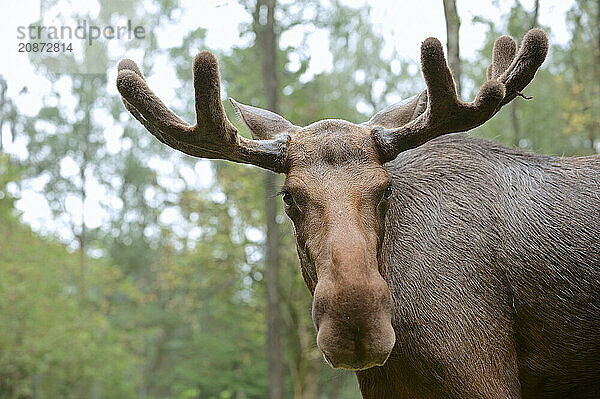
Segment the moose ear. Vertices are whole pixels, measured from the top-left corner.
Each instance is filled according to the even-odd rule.
[[[293,133],[301,128],[294,125],[279,115],[270,111],[247,105],[241,104],[231,98],[229,99],[241,120],[247,125],[252,135],[253,139],[258,140],[264,140],[273,139],[283,133]]]
[[[426,89],[419,94],[399,102],[391,105],[376,113],[365,125],[370,126],[381,126],[385,128],[391,128],[404,125],[416,118],[426,110],[428,98]]]

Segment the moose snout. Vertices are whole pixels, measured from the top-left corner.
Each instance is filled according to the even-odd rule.
[[[363,284],[354,283],[343,287],[339,284],[331,284],[320,280],[316,287],[313,305],[313,320],[318,331],[317,336],[317,344],[329,364],[335,368],[342,368],[354,370],[360,370],[383,365],[389,356],[395,344],[396,339],[394,330],[392,326],[392,314],[391,299],[388,287],[382,277],[378,276],[380,281],[376,281]]]

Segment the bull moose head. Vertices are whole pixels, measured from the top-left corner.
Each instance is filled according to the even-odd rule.
[[[216,58],[208,51],[201,52],[194,60],[193,71],[195,94],[196,125],[189,125],[168,109],[149,88],[136,64],[128,59],[120,61],[117,86],[126,107],[157,139],[173,148],[195,157],[227,160],[254,165],[286,175],[282,193],[285,211],[294,224],[303,277],[314,297],[312,316],[318,333],[316,342],[331,366],[358,370],[384,364],[397,341],[393,325],[393,302],[388,285],[388,268],[381,253],[381,244],[387,229],[395,228],[385,217],[395,190],[384,164],[395,159],[399,153],[416,147],[441,135],[469,130],[486,122],[504,105],[514,99],[531,80],[544,59],[548,48],[546,34],[535,28],[526,34],[518,52],[515,41],[507,36],[500,37],[494,44],[492,63],[487,71],[487,78],[473,102],[463,102],[457,96],[452,75],[447,65],[440,42],[434,38],[425,39],[421,47],[421,63],[427,89],[415,96],[378,112],[367,122],[358,124],[336,119],[321,120],[305,127],[296,126],[275,113],[232,101],[233,105],[252,133],[253,140],[240,136],[225,114],[220,95],[220,77]]]

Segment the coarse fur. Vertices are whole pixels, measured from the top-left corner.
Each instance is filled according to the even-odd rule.
[[[600,157],[565,158],[543,156],[456,134],[438,138],[402,154],[384,166],[393,178],[393,193],[386,219],[385,237],[379,254],[391,292],[393,304],[393,323],[397,338],[392,354],[384,366],[356,372],[364,398],[600,398]]]
[[[451,133],[469,130],[484,123],[525,88],[546,56],[548,45],[545,32],[534,28],[525,35],[518,54],[513,38],[497,38],[487,78],[471,104],[458,99],[440,41],[426,38],[421,47],[421,62],[427,91],[380,111],[362,125],[330,118],[302,128],[271,112],[232,102],[254,139],[242,138],[226,116],[220,100],[218,64],[212,53],[200,53],[194,63],[197,124],[185,124],[150,91],[135,63],[126,59],[120,63],[117,85],[127,109],[160,141],[189,155],[248,163],[287,175],[282,190],[285,211],[293,222],[302,274],[313,298],[312,316],[317,332],[317,344],[330,365],[356,371],[363,396],[368,399],[407,398],[600,398],[600,157],[565,158],[542,156]]]

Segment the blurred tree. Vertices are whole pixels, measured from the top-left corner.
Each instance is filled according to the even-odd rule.
[[[565,130],[563,134],[577,140],[585,153],[600,153],[600,1],[581,1],[577,0],[567,14],[567,19],[571,33],[571,45],[564,48],[556,48],[557,68],[560,73],[561,89],[565,94],[562,109],[562,116],[566,125]]]
[[[552,72],[546,66],[548,62],[538,70],[536,77],[526,90],[525,95],[533,97],[529,102],[519,97],[511,103],[517,102],[522,103],[522,113],[518,114],[519,128],[523,133],[517,143],[518,147],[533,149],[540,152],[555,153],[560,150],[569,153],[573,153],[572,145],[564,141],[559,141],[555,138],[561,134],[563,124],[556,110],[560,108],[560,97],[553,94],[559,91],[558,81]],[[463,62],[463,71],[470,88],[470,98],[473,98],[480,85],[486,80],[486,70],[491,61],[492,50],[495,39],[507,32],[517,40],[521,39],[530,26],[532,13],[524,8],[520,2],[515,2],[514,6],[505,14],[501,18],[500,27],[485,18],[475,17],[473,22],[487,24],[488,30],[483,47],[478,52],[477,57],[473,60]],[[468,133],[477,136],[490,138],[501,142],[507,145],[515,145],[515,135],[512,124],[512,115],[510,107],[504,107],[495,117],[484,125]],[[551,34],[550,27],[541,26],[547,33]],[[547,58],[552,59],[552,54]]]
[[[52,82],[52,91],[44,100],[44,105],[35,118],[29,119],[23,130],[29,137],[28,151],[33,155],[29,158],[28,176],[43,181],[41,190],[60,225],[65,240],[75,239],[80,255],[80,281],[78,289],[83,300],[86,296],[86,261],[89,249],[97,253],[103,247],[101,242],[120,233],[118,243],[143,243],[147,241],[142,234],[126,239],[122,233],[134,225],[132,216],[144,219],[144,223],[135,224],[144,227],[152,213],[140,209],[135,213],[123,206],[123,201],[132,200],[128,184],[134,178],[134,190],[142,190],[143,183],[153,185],[156,177],[140,159],[147,159],[147,153],[136,158],[134,154],[140,154],[139,146],[130,151],[133,136],[118,138],[120,146],[126,147],[122,153],[107,149],[105,132],[108,115],[106,110],[112,110],[117,120],[120,114],[116,110],[117,98],[111,98],[105,88],[108,83],[106,72],[115,63],[108,54],[107,42],[97,41],[89,45],[84,44],[81,49],[83,54],[66,53],[59,57],[49,56],[43,52],[29,53],[32,64]],[[87,15],[62,15],[63,18],[86,20],[88,24],[99,26],[107,25],[122,16],[131,15],[145,9],[139,0],[128,0],[120,3],[102,2],[98,15],[94,19]],[[95,220],[91,229],[88,209],[93,205],[107,209],[122,208],[121,214],[106,214],[119,218],[111,221],[113,229],[108,235],[102,225],[106,220]],[[171,1],[162,1],[163,7],[157,15],[149,15],[146,11],[133,18],[132,24],[153,19],[157,21],[159,16],[170,15]],[[154,37],[150,34],[146,40],[127,44],[143,50],[149,50],[155,47]],[[42,15],[62,10],[55,0],[42,1]],[[112,240],[110,248],[112,255],[122,254],[123,246]],[[143,254],[151,251],[139,251],[137,255],[128,259],[149,260]],[[71,102],[60,100],[66,88],[72,96]],[[119,134],[119,126],[111,126],[114,133]],[[92,186],[95,192],[91,196],[89,191]],[[103,192],[102,198],[98,198],[98,191]],[[133,145],[140,144],[140,140],[134,140]],[[109,164],[117,169],[108,168]]]
[[[518,35],[515,37],[521,37],[524,32],[522,23],[525,23],[519,13],[523,14],[521,7],[517,6],[512,9],[510,18],[509,19],[509,26],[510,34]],[[521,132],[518,114],[518,101],[512,101],[510,105],[511,124],[513,132],[513,146],[519,146],[521,139]],[[538,26],[539,0],[535,0],[533,14],[532,12],[531,22],[529,25],[529,30]],[[517,4],[520,6],[520,3]]]
[[[279,177],[271,171],[264,171],[264,200],[266,224],[265,251],[265,280],[267,299],[267,346],[269,370],[269,398],[274,399],[280,399],[284,398],[283,363],[283,356],[281,346],[281,330],[279,272],[281,267],[280,256],[280,233],[279,226],[276,220],[278,203],[272,193],[277,191]],[[277,71],[277,58],[278,40],[276,36],[275,23],[276,0],[257,0],[253,12],[253,21],[252,28],[256,36],[257,59],[261,59],[262,84],[266,101],[266,108],[274,113],[279,113],[279,81]]]
[[[0,152],[4,151],[2,140],[2,134],[5,125],[11,133],[12,137],[14,137],[18,128],[17,124],[20,120],[17,109],[12,100],[8,97],[7,92],[8,86],[6,81],[0,74],[0,113],[1,117],[0,122]]]
[[[372,24],[370,18],[370,7],[364,6],[357,8],[349,7],[337,0],[328,7],[315,10],[316,19],[313,23],[320,29],[324,30],[329,40],[329,48],[333,61],[331,70],[312,77],[302,73],[290,87],[293,93],[283,98],[282,103],[287,99],[303,104],[310,108],[305,109],[290,106],[292,121],[302,124],[308,124],[320,119],[333,118],[340,118],[359,123],[368,119],[377,111],[394,102],[417,93],[425,85],[417,77],[416,72],[408,72],[412,63],[399,58],[394,50],[387,59],[384,55],[384,40]]]
[[[79,251],[79,282],[76,287],[82,301],[93,307],[102,299],[110,301],[105,310],[115,330],[136,334],[137,339],[131,350],[144,357],[153,352],[151,346],[158,331],[147,326],[151,322],[135,312],[140,304],[140,297],[134,294],[135,290],[110,292],[103,297],[97,292],[89,292],[88,281],[102,271],[103,263],[90,262],[89,255],[102,256],[115,262],[123,273],[119,274],[119,283],[129,285],[133,282],[146,292],[154,280],[151,267],[155,262],[158,244],[161,240],[158,219],[161,205],[168,200],[175,201],[158,186],[156,172],[151,166],[151,154],[166,153],[165,149],[146,136],[139,135],[139,128],[132,123],[110,123],[113,119],[119,122],[126,113],[118,97],[109,96],[107,75],[108,67],[116,65],[116,61],[110,57],[106,41],[97,41],[92,45],[83,45],[79,55],[65,53],[60,57],[46,57],[41,54],[31,53],[32,63],[51,81],[52,91],[44,100],[44,106],[35,118],[28,119],[23,130],[29,137],[26,177],[31,178],[25,183],[36,182],[54,214],[64,240],[69,241],[74,238]],[[124,16],[132,20],[132,24],[151,23],[155,25],[170,18],[173,8],[172,1],[159,1],[160,8],[149,12],[139,0],[129,0],[121,3],[101,2],[98,16],[93,18],[88,15],[67,15],[63,18],[77,18],[99,26],[107,25]],[[152,64],[152,58],[159,55],[153,36],[149,34],[148,39],[127,44],[145,52],[143,64]],[[107,210],[102,220],[96,220],[90,229],[90,205]],[[50,13],[56,2],[48,1],[42,3],[43,11]],[[95,380],[91,384],[96,395],[105,389]],[[141,391],[145,389],[149,374],[142,374]],[[65,101],[63,97],[69,91],[71,101]],[[89,270],[88,265],[94,265],[100,270]],[[136,315],[133,320],[141,323],[132,325],[132,314]],[[112,142],[109,146],[106,138],[112,136]]]
[[[15,167],[6,155],[0,155],[0,312],[2,316],[0,332],[0,397],[8,399],[50,397],[71,398],[92,397],[94,382],[101,381],[103,389],[96,396],[106,398],[135,396],[135,386],[139,377],[135,370],[136,359],[127,348],[128,338],[120,331],[113,329],[105,315],[107,302],[100,299],[116,290],[129,290],[119,284],[119,270],[112,265],[95,263],[88,288],[98,299],[93,308],[83,307],[76,294],[79,257],[71,254],[60,243],[40,239],[27,227],[20,224],[14,211],[12,198],[5,186],[17,180],[23,171]]]
[[[446,21],[447,43],[447,53],[449,66],[455,81],[456,91],[460,99],[462,91],[461,78],[461,64],[459,46],[459,41],[460,19],[457,12],[455,0],[443,0],[445,20]]]
[[[90,204],[88,189],[90,183],[99,184],[105,183],[100,170],[101,164],[105,156],[103,128],[93,120],[92,114],[95,103],[102,97],[100,93],[106,82],[106,77],[95,75],[72,75],[66,80],[71,87],[71,93],[75,97],[79,112],[73,113],[64,109],[58,100],[60,94],[53,90],[54,105],[45,105],[34,119],[29,119],[24,131],[29,137],[28,151],[32,154],[28,159],[28,176],[45,180],[43,187],[44,193],[50,207],[57,219],[61,220],[75,239],[80,252],[80,276],[78,289],[82,302],[86,297],[86,266],[87,252],[93,239],[87,226],[85,210]]]
[[[528,87],[525,94],[534,98],[530,101],[516,99],[520,104],[517,109],[518,131],[515,135],[513,111],[510,107],[501,110],[498,115],[481,127],[474,130],[471,134],[492,138],[509,145],[515,145],[548,154],[567,155],[580,155],[594,153],[594,144],[589,136],[594,130],[600,109],[599,98],[595,91],[600,90],[594,80],[594,63],[593,58],[597,45],[596,26],[593,22],[597,16],[596,3],[590,2],[583,2],[574,5],[567,15],[571,37],[569,44],[563,47],[556,45],[552,46],[547,60],[537,73],[536,78]],[[485,80],[485,69],[490,61],[493,41],[504,32],[509,32],[514,38],[520,38],[531,25],[535,12],[535,2],[533,12],[527,10],[517,0],[507,14],[503,15],[500,28],[490,21],[480,17],[475,17],[474,22],[485,23],[488,27],[487,39],[476,60],[465,64],[467,75],[473,83],[473,90]],[[539,26],[550,34],[550,27]],[[583,29],[583,25],[591,29]]]

